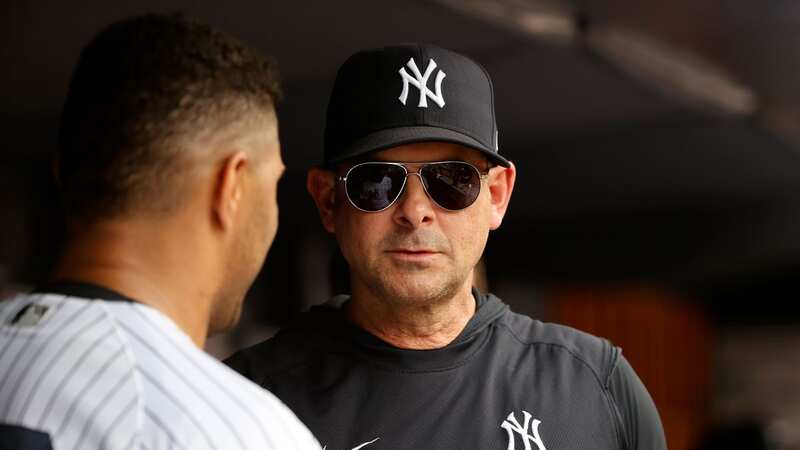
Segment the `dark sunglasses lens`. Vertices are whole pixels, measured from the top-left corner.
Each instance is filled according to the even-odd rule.
[[[400,166],[388,164],[363,164],[352,169],[347,176],[346,183],[347,195],[354,205],[363,210],[370,211],[379,211],[388,207],[399,195],[406,175],[404,169]]]
[[[456,162],[431,164],[423,167],[420,172],[429,194],[434,201],[444,208],[451,210],[460,210],[468,207],[476,200],[480,192],[480,175],[476,168],[466,163]]]

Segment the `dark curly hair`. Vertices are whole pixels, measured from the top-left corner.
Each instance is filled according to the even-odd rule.
[[[277,71],[273,63],[238,40],[206,25],[188,20],[179,15],[148,14],[114,23],[102,31],[83,49],[71,81],[61,118],[56,166],[67,214],[85,219],[110,218],[142,210],[167,212],[180,201],[175,184],[185,163],[183,144],[194,135],[244,120],[253,113],[274,111],[274,105],[281,97]]]

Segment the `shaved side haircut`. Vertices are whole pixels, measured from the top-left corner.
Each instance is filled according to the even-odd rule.
[[[116,23],[102,31],[84,48],[72,77],[60,124],[56,167],[66,211],[71,218],[92,221],[144,213],[167,213],[180,204],[183,192],[182,176],[200,155],[192,155],[192,143],[231,125],[250,122],[253,115],[272,114],[281,95],[277,71],[274,63],[241,42],[206,25],[193,22],[178,15],[159,15],[151,14]]]

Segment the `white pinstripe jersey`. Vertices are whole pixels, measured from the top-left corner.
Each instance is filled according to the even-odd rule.
[[[236,373],[202,351],[168,318],[153,308],[136,302],[93,300],[57,294],[28,294],[0,303],[0,423],[49,433],[54,450],[80,449],[213,450],[318,449],[319,445],[309,431],[280,400]],[[45,306],[37,309],[39,321],[13,324],[32,304]]]

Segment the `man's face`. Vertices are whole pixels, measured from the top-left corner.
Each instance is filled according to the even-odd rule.
[[[238,217],[232,230],[232,247],[229,253],[230,259],[226,265],[228,280],[223,287],[225,291],[219,300],[216,309],[212,331],[220,331],[233,327],[239,320],[244,297],[260,270],[277,232],[279,214],[277,200],[278,183],[285,169],[281,156],[275,117],[271,116],[270,121],[254,131],[251,135],[241,140],[240,144],[245,151],[252,156],[243,175],[241,187],[241,204]]]
[[[482,180],[481,191],[476,201],[469,207],[456,211],[444,210],[428,197],[418,176],[410,175],[399,199],[388,209],[378,212],[363,212],[352,206],[346,197],[343,183],[337,183],[335,198],[335,233],[343,254],[349,264],[354,293],[360,287],[366,288],[376,297],[389,302],[425,304],[450,297],[471,281],[471,273],[483,252],[492,224],[491,203],[486,181]],[[399,146],[376,153],[371,160],[411,163],[455,160],[469,162],[484,173],[488,165],[485,158],[477,151],[449,143],[428,142]],[[409,164],[409,172],[418,171],[418,164]]]
[[[248,271],[251,275],[250,284],[260,270],[277,232],[279,211],[277,201],[277,195],[278,183],[285,169],[281,156],[279,143],[276,136],[273,140],[263,141],[263,146],[260,151],[263,155],[262,159],[254,164],[253,171],[253,195],[249,196],[251,201],[245,212],[249,212],[251,218],[243,223],[247,231],[242,233],[243,239],[240,240],[242,248],[251,248],[253,253],[252,264]],[[245,235],[250,235],[250,238],[244,238]]]

